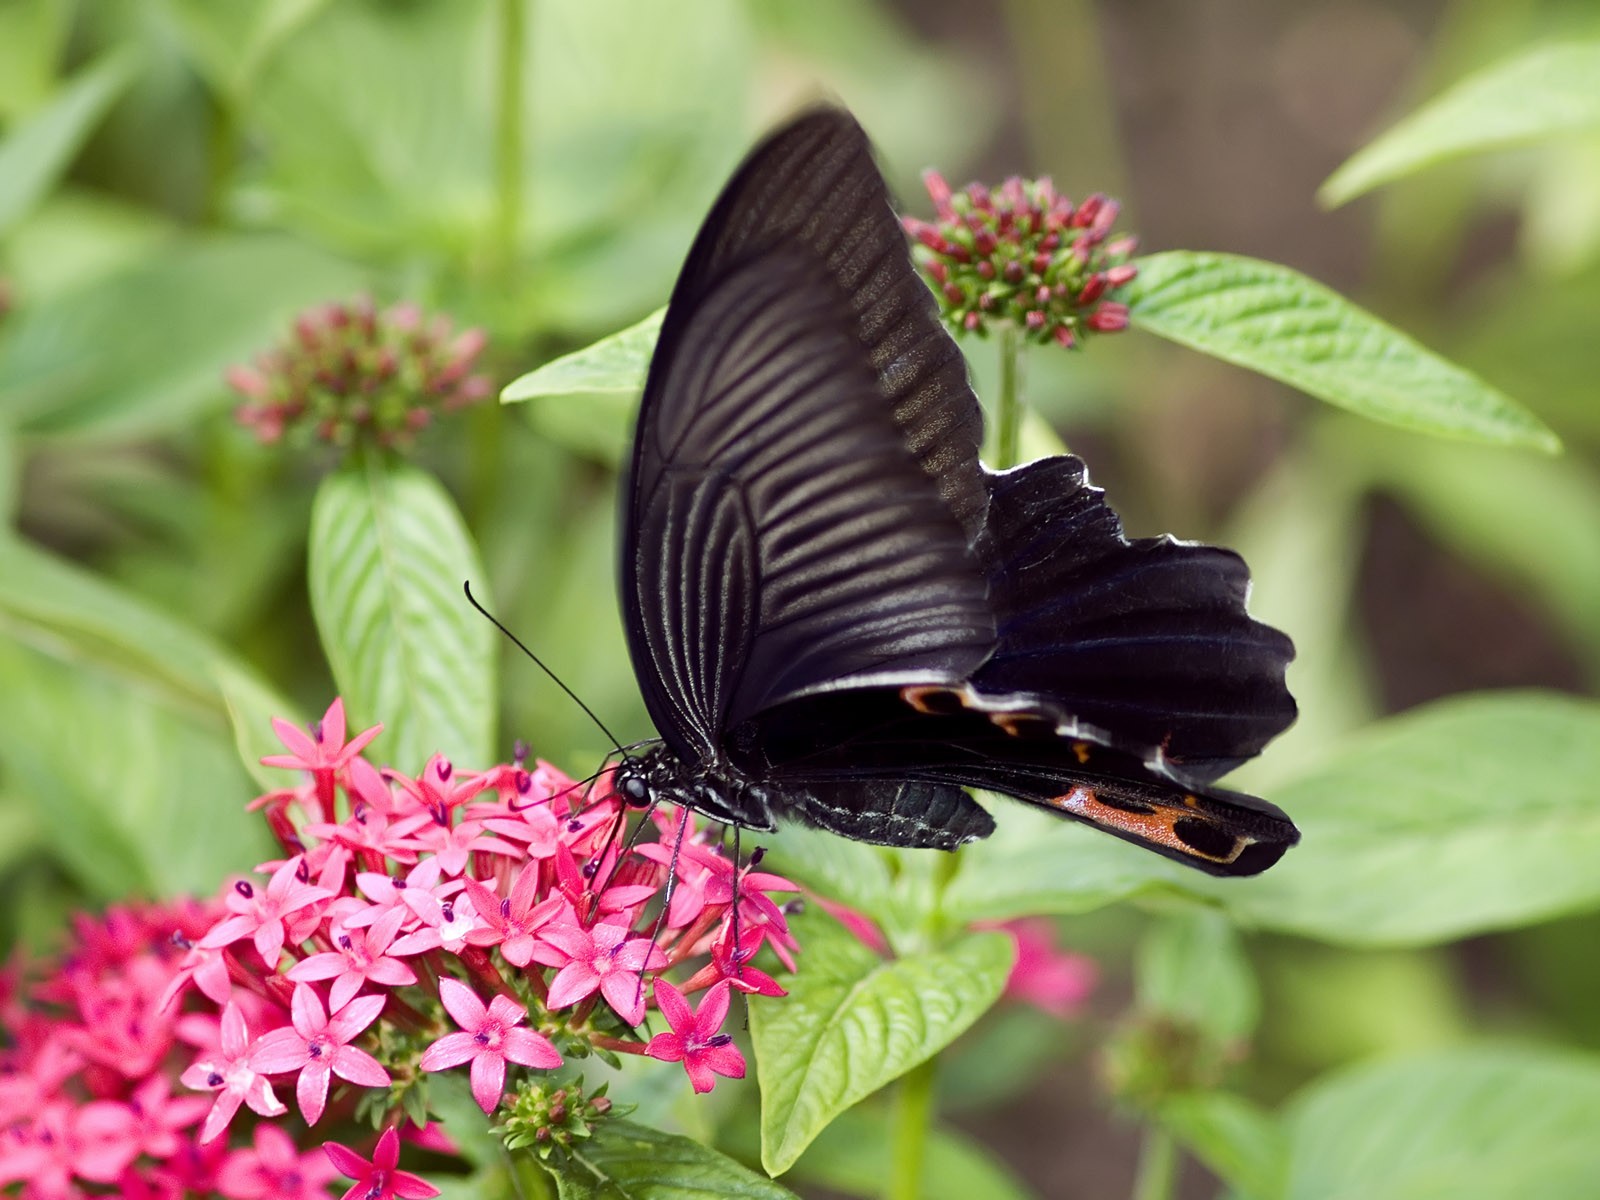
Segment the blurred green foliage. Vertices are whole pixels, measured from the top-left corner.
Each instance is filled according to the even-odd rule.
[[[67,910],[129,895],[202,891],[272,852],[242,803],[268,785],[268,716],[309,717],[342,689],[358,723],[389,722],[384,754],[410,772],[435,748],[486,766],[518,737],[577,775],[599,762],[605,738],[457,597],[462,575],[626,741],[650,732],[627,663],[614,597],[614,474],[634,393],[611,383],[607,355],[635,380],[649,325],[578,359],[558,360],[653,313],[714,190],[757,131],[804,100],[837,96],[862,118],[903,196],[919,167],[1026,169],[1016,147],[1030,144],[1074,186],[1129,178],[1114,91],[1087,50],[1105,30],[1094,6],[1013,0],[967,45],[913,30],[906,7],[835,0],[126,0],[11,0],[0,6],[0,648],[0,942],[47,943]],[[1561,100],[1593,75],[1600,19],[1584,4],[1455,0],[1413,53],[1413,115],[1327,182],[1330,201],[1378,187],[1366,307],[1434,351],[1449,386],[1385,344],[1366,362],[1371,319],[1259,262],[1247,268],[1276,305],[1245,333],[1205,291],[1162,308],[1158,287],[1226,259],[1162,254],[1145,277],[1144,327],[1403,426],[1499,424],[1506,447],[1447,442],[1376,425],[1271,385],[1272,414],[1200,400],[1244,385],[1197,355],[1133,335],[1086,356],[1030,360],[1030,395],[1106,478],[1134,530],[1227,540],[1253,564],[1256,613],[1295,636],[1301,723],[1238,777],[1294,812],[1307,842],[1260,881],[1218,884],[1084,830],[1003,808],[998,834],[946,866],[795,831],[778,839],[784,869],[879,920],[900,957],[885,965],[817,919],[789,1002],[751,1010],[765,1112],[688,1103],[660,1074],[633,1084],[639,1115],[821,1187],[869,1195],[884,1175],[891,1117],[867,1095],[968,1027],[998,993],[1005,965],[970,922],[1048,912],[1114,979],[1085,1032],[999,1008],[942,1055],[943,1107],[991,1143],[938,1128],[925,1147],[924,1195],[1042,1194],[1072,1166],[972,1110],[1017,1114],[1091,1086],[1085,1063],[1103,1062],[1099,1099],[1191,1153],[1240,1197],[1592,1196],[1599,1168],[1588,1132],[1600,1093],[1592,947],[1600,933],[1600,706],[1600,408],[1600,110]],[[300,308],[362,291],[420,303],[487,330],[498,383],[554,363],[505,410],[485,405],[426,435],[416,467],[253,445],[232,423],[221,372],[279,340]],[[1486,617],[1418,574],[1371,575],[1380,498],[1395,506],[1420,546],[1503,604]],[[1412,591],[1449,649],[1438,672],[1405,679],[1371,647]],[[1433,700],[1460,678],[1505,687],[1381,721],[1396,691]],[[1195,464],[1208,447],[1252,461],[1231,486]],[[601,1150],[647,1174],[654,1131]],[[1555,645],[1559,670],[1515,653],[1532,639]],[[980,391],[995,369],[983,343],[970,347]],[[1495,221],[1517,232],[1484,255]],[[1013,112],[1002,80],[1030,85]]]

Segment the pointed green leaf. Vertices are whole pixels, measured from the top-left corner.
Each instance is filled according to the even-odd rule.
[[[134,78],[137,60],[127,52],[114,52],[80,71],[45,107],[16,124],[0,142],[0,236],[4,236],[52,187],[118,97]]]
[[[1287,1171],[1288,1139],[1277,1118],[1246,1099],[1223,1091],[1175,1095],[1162,1102],[1155,1115],[1160,1125],[1234,1190],[1239,1200],[1280,1200]]]
[[[612,465],[621,461],[665,310],[661,309],[634,325],[582,349],[556,359],[510,383],[502,392],[502,402],[527,402],[527,417],[541,434],[567,449]]]
[[[1589,41],[1547,45],[1523,51],[1467,77],[1358,151],[1324,183],[1317,197],[1326,206],[1337,206],[1373,188],[1450,158],[1552,138],[1600,130],[1600,42]]]
[[[1595,1138],[1595,1114],[1600,1111],[1600,1062],[1590,1055],[1530,1048],[1480,1047],[1362,1066],[1320,1080],[1294,1100],[1287,1114],[1291,1153],[1285,1200],[1504,1200],[1508,1197],[1537,1197],[1541,1200],[1592,1200],[1600,1173],[1600,1138]]]
[[[791,1170],[795,1183],[819,1185],[832,1191],[874,1200],[883,1193],[883,1181],[893,1174],[893,1129],[884,1107],[864,1104],[851,1109],[824,1129]],[[985,1146],[950,1126],[933,1126],[927,1131],[921,1175],[920,1200],[1029,1200],[1030,1193]]]
[[[44,647],[65,660],[86,661],[110,673],[122,675],[163,706],[205,719],[220,733],[223,711],[218,690],[224,678],[240,681],[280,715],[293,711],[287,701],[275,696],[259,676],[209,637],[88,571],[63,561],[16,538],[0,538],[0,630],[16,639]]]
[[[506,403],[523,401],[543,396],[570,396],[583,394],[614,393],[636,396],[643,390],[649,365],[665,314],[663,307],[633,325],[581,349],[555,359],[513,381],[502,390],[501,400]]]
[[[1537,417],[1469,372],[1434,353],[1326,287],[1286,267],[1240,256],[1174,250],[1138,259],[1139,275],[1128,287],[1132,321],[1141,328],[1209,355],[1259,372],[1370,419],[1428,434],[1556,452],[1560,441]]]
[[[1178,1019],[1197,1028],[1218,1043],[1235,1043],[1251,1036],[1259,1016],[1260,1001],[1255,979],[1234,926],[1218,912],[1193,908],[1161,918],[1141,940],[1137,956],[1137,994],[1141,1010]]]
[[[1304,840],[1270,871],[1252,879],[1204,882],[1204,887],[1241,920],[1268,928],[1360,947],[1428,944],[1600,907],[1600,809],[1594,803],[1595,780],[1600,778],[1600,704],[1548,692],[1494,692],[1452,698],[1376,723],[1307,775],[1276,790],[1272,798],[1294,816]]]
[[[480,600],[488,602],[487,580],[474,544],[452,500],[435,479],[416,468],[378,455],[361,456],[323,481],[314,505],[310,533],[309,584],[314,615],[335,680],[349,707],[353,729],[380,722],[386,727],[377,752],[402,771],[418,772],[435,751],[473,770],[492,762],[496,697],[492,626],[471,608],[461,589],[469,581]]]
[[[595,1124],[591,1138],[577,1142],[549,1165],[561,1200],[794,1200],[793,1192],[695,1141],[616,1118]]]
[[[212,894],[222,875],[258,863],[271,846],[265,824],[243,808],[253,793],[219,724],[187,709],[153,702],[158,693],[96,661],[61,657],[48,642],[38,648],[0,638],[0,729],[0,770],[14,793],[27,798],[38,817],[42,842],[89,896],[106,903],[130,895]]]
[[[829,917],[810,914],[797,919],[799,940],[807,947],[804,970],[782,980],[790,995],[778,999],[752,998],[749,1015],[762,1095],[762,1163],[770,1174],[782,1174],[835,1117],[953,1041],[999,998],[1014,959],[1014,942],[1001,933],[966,933],[942,948],[885,960],[866,948]]]

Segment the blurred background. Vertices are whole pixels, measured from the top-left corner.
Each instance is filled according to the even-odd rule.
[[[210,889],[263,850],[238,809],[258,790],[240,764],[223,698],[266,688],[312,716],[333,694],[306,600],[305,535],[313,487],[337,455],[310,443],[262,446],[235,423],[223,373],[283,339],[304,307],[369,292],[383,304],[405,298],[489,334],[482,365],[498,385],[658,308],[713,193],[757,134],[807,100],[840,98],[869,129],[908,212],[928,214],[917,172],[935,166],[954,182],[1048,173],[1067,194],[1113,193],[1145,250],[1216,249],[1284,262],[1339,290],[1528,405],[1566,440],[1563,458],[1451,445],[1360,422],[1269,381],[1137,333],[1095,340],[1089,353],[1031,351],[1025,394],[1090,466],[1133,532],[1220,540],[1245,552],[1257,579],[1253,611],[1295,636],[1301,721],[1243,779],[1263,792],[1371,718],[1467,689],[1537,686],[1592,693],[1600,663],[1600,347],[1600,142],[1574,141],[1441,166],[1332,213],[1315,203],[1320,181],[1385,124],[1472,69],[1549,37],[1600,34],[1600,11],[1584,0],[1014,0],[991,3],[944,0],[536,0],[521,7],[488,0],[0,0],[0,490],[11,528],[0,558],[0,941],[47,945],[69,910],[135,892]],[[615,471],[628,416],[613,400],[562,397],[506,409],[487,402],[425,432],[417,459],[447,483],[478,541],[496,609],[624,739],[647,735],[613,601]],[[1267,936],[1250,940],[1264,1018],[1229,1070],[1242,1092],[1272,1102],[1325,1069],[1374,1053],[1510,1032],[1600,1047],[1600,918],[1581,915],[1452,945],[1370,952]],[[942,1101],[955,1120],[1044,1196],[1127,1195],[1138,1138],[1109,1095],[1106,1047],[1126,1035],[1131,951],[1146,916],[1122,906],[1060,924],[1064,941],[1099,964],[1101,986],[1072,1019],[1002,1009],[952,1053]],[[606,744],[549,682],[510,652],[502,663],[505,754],[516,736],[577,776],[592,770]],[[994,375],[993,345],[967,344],[980,392]],[[1197,1167],[1184,1194],[1215,1194]],[[508,117],[506,79],[523,89]]]

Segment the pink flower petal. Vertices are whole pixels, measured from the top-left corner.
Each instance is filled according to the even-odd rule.
[[[309,1061],[299,1074],[296,1086],[297,1103],[308,1125],[315,1125],[324,1111],[331,1075],[329,1065],[321,1061]]]
[[[499,1104],[504,1090],[505,1060],[499,1053],[481,1053],[474,1058],[470,1070],[471,1088],[475,1101],[486,1114],[492,1113]]]
[[[488,1011],[473,989],[453,978],[442,977],[439,982],[440,997],[443,1005],[460,1027],[470,1032],[476,1032],[486,1019]]]
[[[456,1066],[474,1057],[482,1048],[472,1033],[456,1032],[442,1036],[425,1050],[420,1061],[421,1069],[429,1072],[441,1070]]]
[[[553,1045],[544,1037],[531,1030],[518,1027],[505,1030],[502,1046],[502,1053],[506,1059],[532,1068],[551,1069],[561,1065],[562,1059]]]
[[[331,1067],[333,1072],[349,1082],[368,1087],[387,1087],[391,1081],[389,1073],[378,1061],[365,1051],[353,1046],[341,1046],[332,1057]]]

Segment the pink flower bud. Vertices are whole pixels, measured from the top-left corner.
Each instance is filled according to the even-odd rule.
[[[270,390],[267,380],[257,371],[252,368],[237,365],[229,368],[225,374],[225,379],[229,386],[239,393],[252,399],[261,400],[266,398]]]
[[[963,325],[966,330],[971,331],[975,331],[979,329],[981,325],[981,318],[978,312],[974,311],[969,311],[963,319]]]
[[[978,262],[975,267],[977,273],[983,280],[991,280],[995,278],[996,272],[993,262],[986,259]]]
[[[1076,338],[1072,329],[1066,325],[1060,325],[1055,330],[1052,337],[1062,348],[1071,349],[1076,346]]]
[[[1044,328],[1047,320],[1044,312],[1034,309],[1027,312],[1024,318],[1024,323],[1027,329],[1036,332]]]
[[[1106,243],[1106,253],[1113,257],[1121,258],[1129,256],[1136,252],[1138,245],[1138,238],[1133,235],[1125,235]]]
[[[1112,287],[1120,287],[1131,281],[1137,276],[1138,268],[1131,264],[1123,264],[1108,269],[1104,274],[1108,284]]]
[[[1129,322],[1129,309],[1126,304],[1110,301],[1102,303],[1086,321],[1088,327],[1099,332],[1113,332],[1125,329]]]
[[[1108,280],[1106,274],[1097,272],[1091,275],[1077,296],[1077,304],[1082,305],[1088,305],[1099,299],[1106,289]]]
[[[1026,270],[1021,262],[1014,260],[1010,260],[1003,266],[1002,275],[1005,281],[1012,284],[1020,283],[1026,274]]]
[[[922,174],[923,182],[935,207],[941,218],[948,219],[954,215],[951,205],[952,191],[949,185],[939,172],[929,169]]]
[[[1093,225],[1107,199],[1103,194],[1095,193],[1085,199],[1073,217],[1071,222],[1075,227],[1087,228]]]

